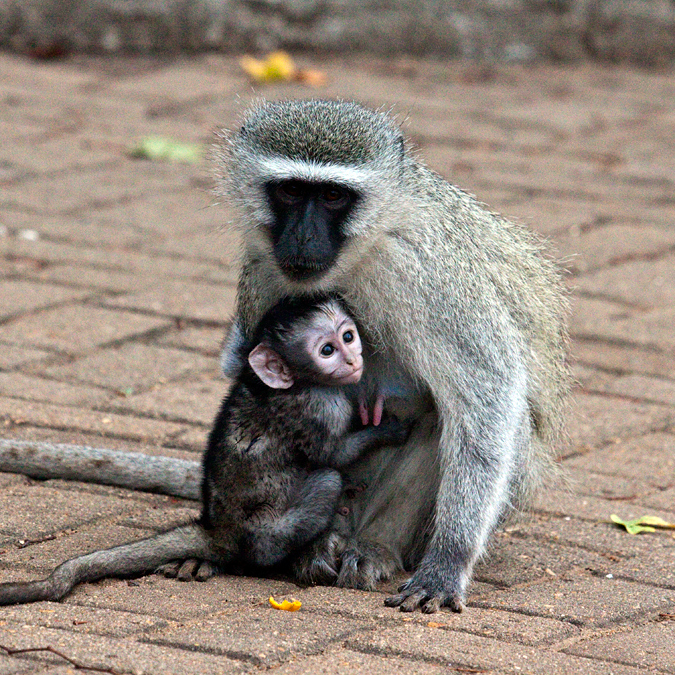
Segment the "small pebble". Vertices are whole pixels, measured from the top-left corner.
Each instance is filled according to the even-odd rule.
[[[39,238],[39,234],[37,231],[29,229],[25,229],[18,232],[18,238],[28,241],[37,241]]]

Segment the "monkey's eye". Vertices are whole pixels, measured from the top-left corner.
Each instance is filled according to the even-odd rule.
[[[336,350],[334,346],[330,343],[326,343],[321,349],[320,352],[322,356],[329,357],[329,356],[333,355]]]
[[[354,341],[354,333],[350,330],[348,330],[343,333],[343,341],[348,344]]]
[[[280,200],[288,203],[296,200],[302,196],[303,190],[301,184],[296,181],[288,181],[279,185],[276,189],[276,195]]]
[[[322,191],[321,196],[322,200],[330,207],[335,208],[339,208],[346,205],[348,200],[347,194],[341,189],[334,187],[328,187]]]
[[[323,196],[326,201],[335,201],[341,198],[343,195],[342,191],[341,191],[336,188],[329,188],[324,191]]]

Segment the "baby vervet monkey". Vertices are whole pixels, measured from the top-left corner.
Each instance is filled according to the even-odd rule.
[[[215,566],[237,565],[238,570],[273,566],[320,535],[332,523],[342,490],[340,470],[373,447],[404,442],[409,429],[394,417],[372,426],[353,431],[356,416],[355,393],[346,386],[359,384],[364,368],[360,335],[343,302],[333,294],[282,300],[263,317],[249,346],[241,345],[242,367],[216,418],[203,462],[202,515],[196,522],[135,542],[64,561],[46,580],[0,584],[0,605],[60,599],[79,583],[110,576],[128,576],[146,573],[176,560],[184,562],[179,577],[206,578]],[[361,416],[367,407],[361,400]],[[375,406],[383,405],[379,396]]]
[[[242,523],[245,531],[241,555],[259,565],[273,565],[318,536],[332,521],[342,489],[342,480],[338,470],[358,459],[366,450],[407,438],[407,426],[393,418],[359,430],[352,430],[356,418],[354,400],[358,396],[360,410],[367,409],[363,395],[345,385],[358,385],[364,370],[361,341],[356,325],[338,295],[285,298],[264,316],[252,340],[249,354],[235,384],[217,416],[204,460],[202,525],[213,532],[214,539]]]

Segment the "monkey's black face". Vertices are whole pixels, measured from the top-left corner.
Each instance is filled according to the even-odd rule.
[[[356,205],[359,197],[356,191],[334,183],[285,180],[266,183],[265,188],[273,215],[273,221],[269,226],[275,258],[284,274],[297,282],[319,277],[333,265],[345,240],[344,223]]]

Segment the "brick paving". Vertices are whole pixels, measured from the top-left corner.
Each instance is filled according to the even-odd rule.
[[[341,96],[393,108],[429,164],[500,212],[525,221],[548,238],[556,254],[564,259],[574,297],[572,328],[576,391],[563,462],[570,483],[543,491],[530,518],[496,534],[489,559],[480,564],[465,614],[406,615],[382,606],[390,585],[372,593],[330,588],[298,588],[287,580],[222,576],[203,584],[184,584],[155,576],[82,585],[66,601],[0,609],[0,645],[11,648],[52,647],[80,663],[122,673],[237,673],[273,668],[280,673],[587,673],[600,674],[675,673],[675,539],[671,530],[632,537],[606,522],[612,512],[629,518],[649,514],[675,521],[675,75],[599,65],[482,67],[417,60],[344,59],[304,61],[327,72],[328,84],[318,90],[291,83],[252,88],[233,58],[214,56],[172,59],[84,58],[42,63],[0,54],[0,421],[2,438],[64,442],[198,459],[225,384],[218,372],[219,342],[235,297],[237,240],[228,229],[228,204],[212,205],[208,166],[131,160],[127,148],[149,134],[208,144],[215,129],[232,124],[241,108],[255,96]],[[137,538],[187,520],[198,512],[195,502],[101,486],[0,474],[0,580],[36,578],[67,557]],[[73,672],[73,666],[51,652],[5,655],[0,648],[0,674]],[[270,595],[298,597],[304,605],[297,614],[276,612],[266,604]]]

